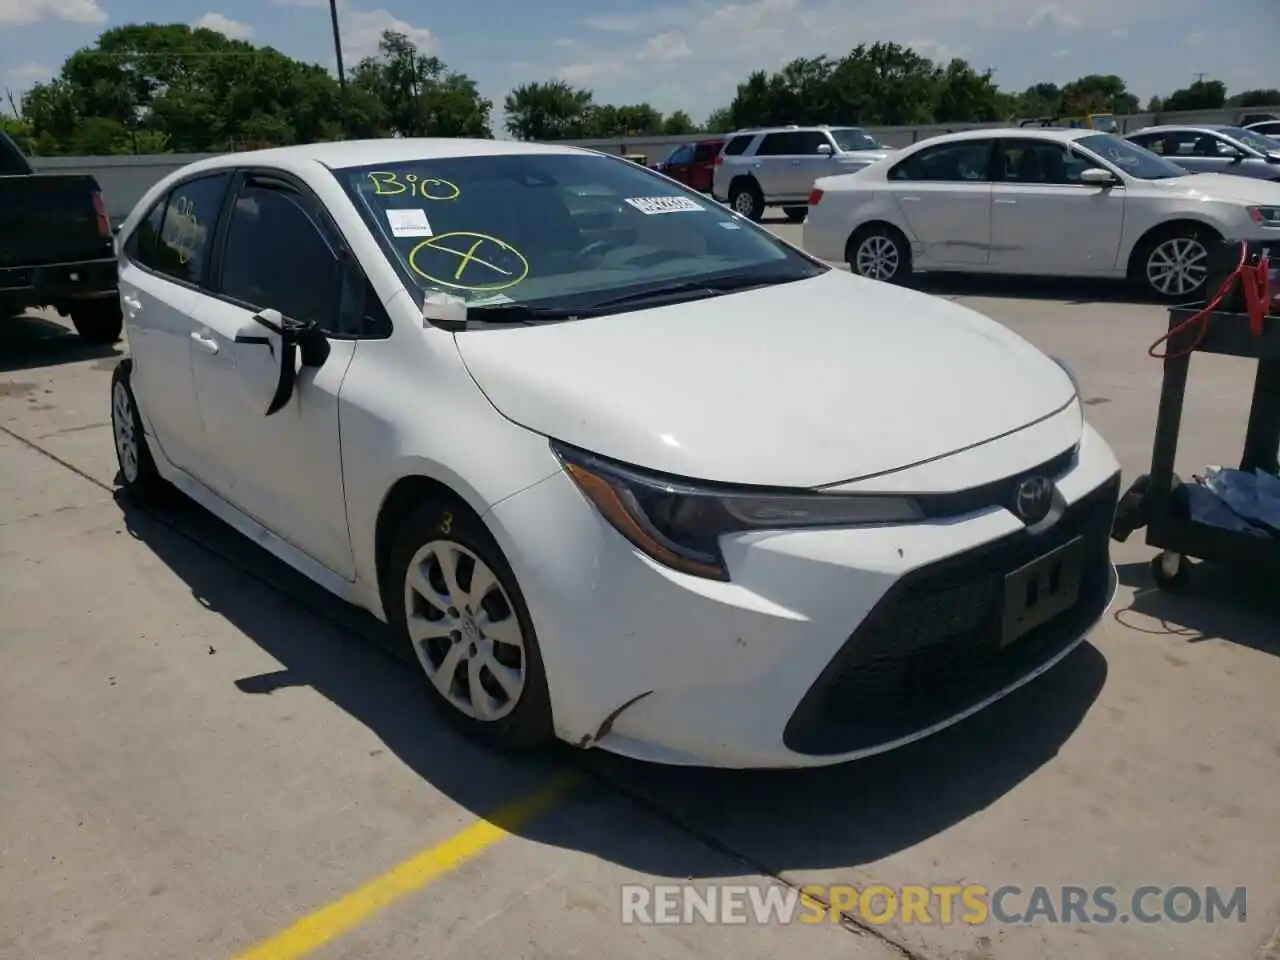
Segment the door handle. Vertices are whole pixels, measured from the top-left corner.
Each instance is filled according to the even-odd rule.
[[[216,340],[205,336],[197,332],[192,332],[190,336],[195,345],[210,355],[216,355],[219,351],[219,346]]]
[[[920,198],[915,196],[904,196],[899,199],[905,202],[918,202]]]
[[[792,162],[792,166],[800,166],[802,161],[798,160],[793,160]]]
[[[140,311],[142,307],[141,301],[128,295],[121,295],[121,301],[125,307],[132,311]]]
[[[1013,205],[1018,202],[1014,199],[996,199],[993,201],[997,204],[1008,205]]]

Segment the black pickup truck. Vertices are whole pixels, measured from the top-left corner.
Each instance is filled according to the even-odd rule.
[[[114,343],[120,338],[122,327],[113,232],[98,183],[90,174],[35,174],[26,158],[10,137],[0,130],[0,320],[32,308],[53,307],[63,316],[69,315],[81,339],[98,344]]]

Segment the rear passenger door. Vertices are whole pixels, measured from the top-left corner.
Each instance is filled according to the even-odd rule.
[[[888,177],[894,197],[914,239],[913,253],[920,266],[970,266],[987,264],[991,254],[992,187],[991,176],[993,140],[956,141],[925,148],[909,156],[890,169]]]
[[[190,341],[197,329],[202,285],[207,283],[213,241],[232,175],[223,171],[184,179],[159,199],[125,240],[119,274],[121,304],[127,320],[129,348],[133,361],[132,385],[149,434],[163,457],[175,466],[201,480],[218,457],[209,455],[206,436],[196,401],[190,358]]]

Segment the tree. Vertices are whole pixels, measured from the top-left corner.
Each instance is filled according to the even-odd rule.
[[[1164,109],[1162,100],[1159,96],[1153,95],[1149,100],[1146,108],[1146,112],[1153,113],[1159,113]]]
[[[1123,79],[1115,75],[1095,75],[1082,77],[1065,85],[1061,92],[1062,99],[1061,112],[1069,116],[1081,116],[1093,113],[1113,113],[1119,115],[1137,113],[1139,104],[1138,98],[1129,92]]]
[[[939,71],[937,91],[934,102],[933,112],[936,122],[994,121],[1002,119],[1002,114],[1007,114],[1010,105],[993,82],[990,70],[979,75],[966,60],[956,58],[951,61],[945,69]]]
[[[1247,108],[1252,107],[1280,106],[1280,89],[1256,89],[1244,91],[1229,98],[1226,102],[1226,106]]]
[[[480,96],[475,82],[464,74],[449,71],[438,57],[423,55],[405,34],[388,30],[381,35],[377,54],[361,61],[353,70],[351,89],[365,97],[366,110],[372,109],[378,124],[385,124],[392,133],[406,137],[469,137],[492,138],[490,125],[491,101]]]
[[[1225,105],[1227,92],[1225,84],[1216,80],[1198,80],[1186,88],[1176,90],[1163,100],[1163,110],[1169,112],[1181,111],[1222,109]]]
[[[587,120],[593,106],[593,93],[589,90],[576,88],[563,81],[556,80],[544,83],[529,83],[516,88],[505,97],[506,128],[511,135],[521,140],[555,140],[579,136],[587,124]]]
[[[704,128],[708,133],[722,134],[732,132],[735,128],[729,107],[722,107],[713,111],[704,124]]]
[[[682,110],[677,110],[664,119],[662,125],[662,134],[670,136],[686,135],[695,133],[699,130],[689,114]]]
[[[54,80],[34,87],[23,99],[23,116],[30,122],[37,150],[56,153],[142,152],[159,144],[181,152],[206,152],[248,146],[276,145],[332,139],[342,136],[343,107],[336,81],[321,66],[298,62],[273,49],[230,39],[214,31],[179,25],[142,24],[106,30],[94,45],[71,54]]]

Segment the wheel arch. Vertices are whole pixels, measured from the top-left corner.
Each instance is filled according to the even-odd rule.
[[[1222,239],[1223,235],[1218,227],[1204,220],[1189,216],[1181,216],[1155,225],[1138,237],[1128,252],[1126,266],[1126,274],[1131,279],[1136,277],[1141,266],[1138,262],[1138,258],[1147,245],[1157,239],[1174,233],[1179,230],[1187,228],[1208,232],[1213,239]]]
[[[763,198],[763,190],[759,183],[758,179],[751,173],[740,173],[733,176],[727,188],[727,196],[731,198],[735,187],[742,186],[755,189]]]

